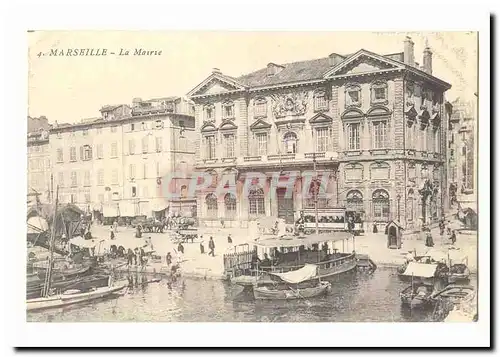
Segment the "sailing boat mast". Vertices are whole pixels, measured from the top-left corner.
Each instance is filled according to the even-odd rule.
[[[56,197],[54,207],[54,213],[52,225],[52,231],[49,246],[49,263],[45,279],[44,289],[43,293],[44,297],[49,295],[52,276],[52,272],[54,255],[54,249],[57,218],[58,194],[59,185],[56,188]]]

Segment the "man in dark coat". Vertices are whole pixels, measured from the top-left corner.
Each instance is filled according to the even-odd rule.
[[[210,254],[213,258],[215,256],[214,253],[215,248],[215,244],[213,240],[213,237],[210,237],[209,244],[209,250],[210,248],[209,256]]]
[[[178,244],[178,248],[177,249],[180,253],[184,254],[184,248],[181,242]]]
[[[231,244],[233,243],[231,236],[231,234],[229,234],[227,240],[228,238],[228,243]]]

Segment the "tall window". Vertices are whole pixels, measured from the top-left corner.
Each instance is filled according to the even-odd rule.
[[[229,102],[225,102],[223,105],[223,118],[226,119],[230,119],[234,118],[234,103],[230,101]]]
[[[377,149],[380,148],[385,148],[386,146],[387,134],[387,122],[385,121],[374,121],[373,123],[372,121],[373,135],[373,147]]]
[[[361,192],[357,190],[352,190],[347,193],[346,200],[346,209],[354,211],[359,212],[364,210],[363,200],[363,196]]]
[[[360,106],[361,102],[361,88],[357,85],[350,85],[346,87],[345,96],[345,105],[346,107],[353,106]]]
[[[57,161],[58,163],[62,163],[63,161],[63,150],[62,148],[58,148],[57,151]]]
[[[96,150],[96,154],[98,159],[102,159],[103,157],[103,144],[98,144]]]
[[[113,185],[117,185],[118,183],[118,175],[119,177],[118,169],[113,169],[112,172],[112,177],[111,184]]]
[[[60,187],[64,187],[64,172],[59,172],[58,175],[58,184]]]
[[[413,221],[414,217],[414,193],[413,189],[411,189],[408,191],[407,200],[407,220],[409,221]]]
[[[232,158],[235,157],[235,138],[234,134],[224,134],[224,157],[228,158]]]
[[[90,171],[86,170],[88,171],[85,171],[84,176],[84,186],[89,186],[91,185],[90,180]]]
[[[76,147],[70,147],[70,161],[76,161]]]
[[[382,81],[377,81],[371,85],[371,100],[372,104],[380,104],[378,103],[386,104],[387,96],[387,83],[386,83]]]
[[[111,145],[111,155],[109,155],[113,158],[116,158],[118,155],[118,147],[117,142],[112,142]]]
[[[433,129],[429,129],[431,130],[428,130],[428,141],[427,148],[429,152],[435,152],[435,132]]]
[[[207,216],[211,218],[216,218],[217,216],[218,209],[217,202],[217,197],[212,193],[208,194],[205,198],[205,202],[207,209]]]
[[[129,154],[131,155],[135,154],[135,141],[132,139],[130,139],[129,142]]]
[[[97,184],[100,185],[104,185],[104,169],[99,169],[98,172],[98,177],[97,182],[98,180]]]
[[[297,144],[297,136],[294,132],[290,132],[286,134],[285,133],[284,139],[285,153],[290,154],[298,153],[297,152],[298,147]]]
[[[348,125],[348,150],[359,150],[360,148],[360,124],[358,123],[352,123]]]
[[[257,155],[267,155],[267,144],[268,134],[266,133],[258,133],[257,135],[256,133],[257,147]]]
[[[314,97],[314,109],[317,110],[323,110],[327,109],[328,106],[327,103],[326,93],[323,90],[315,92]]]
[[[254,116],[257,117],[265,117],[267,114],[267,104],[265,99],[263,98],[259,98],[255,100],[254,105]]]
[[[156,176],[159,177],[160,177],[160,163],[158,162],[156,162]]]
[[[215,107],[212,105],[207,105],[206,107],[205,105],[204,111],[205,121],[211,122],[215,120]]]
[[[78,183],[77,176],[77,172],[73,171],[71,173],[71,186],[73,187],[77,187]]]
[[[182,185],[181,187],[180,194],[181,198],[187,198],[187,187],[186,185]]]
[[[206,136],[204,137],[205,145],[205,158],[208,159],[215,159],[216,155],[215,156],[216,151],[215,140],[215,136],[213,135],[209,135],[211,136]]]
[[[85,193],[84,198],[85,196],[85,203],[90,203],[91,201],[91,195],[89,193]]]
[[[148,176],[147,165],[145,162],[143,165],[143,179],[147,179]]]
[[[379,221],[389,221],[389,211],[390,207],[389,200],[389,194],[384,190],[375,190],[372,196],[373,212],[373,216],[374,220]]]
[[[317,128],[316,131],[316,152],[324,152],[328,151],[329,133],[329,128]]]
[[[110,129],[111,134],[112,133],[116,133],[117,131],[117,126],[111,126]]]
[[[228,218],[234,218],[236,215],[236,198],[233,194],[229,193],[227,193],[224,197],[225,213],[225,217]]]
[[[156,151],[157,152],[161,152],[162,150],[162,137],[156,137],[155,141]]]
[[[248,196],[249,204],[249,213],[252,215],[265,215],[264,196],[264,192],[262,188],[254,188],[249,191],[249,198]]]
[[[91,146],[87,145],[84,145],[82,149],[83,151],[83,160],[87,161],[92,159],[92,150]]]
[[[150,137],[146,136],[142,138],[142,153],[147,153],[149,148],[148,147],[149,142],[149,138]]]
[[[136,172],[135,170],[135,166],[134,164],[130,164],[129,167],[129,178],[131,179],[135,179]]]

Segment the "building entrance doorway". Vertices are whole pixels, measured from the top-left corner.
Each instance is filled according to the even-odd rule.
[[[285,196],[286,188],[278,188],[276,191],[277,198],[278,212],[278,218],[284,219],[287,224],[294,224],[294,213],[293,194],[289,195],[290,197]]]

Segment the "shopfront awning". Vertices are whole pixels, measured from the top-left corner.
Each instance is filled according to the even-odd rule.
[[[156,200],[152,202],[151,201],[150,206],[151,210],[157,212],[163,211],[169,207],[169,203],[165,200]]]
[[[123,217],[134,217],[138,215],[138,207],[137,203],[129,201],[123,201],[119,203],[119,208],[120,216]]]
[[[117,217],[120,215],[119,212],[119,208],[117,204],[110,204],[112,205],[107,205],[103,206],[103,216],[106,217]]]

